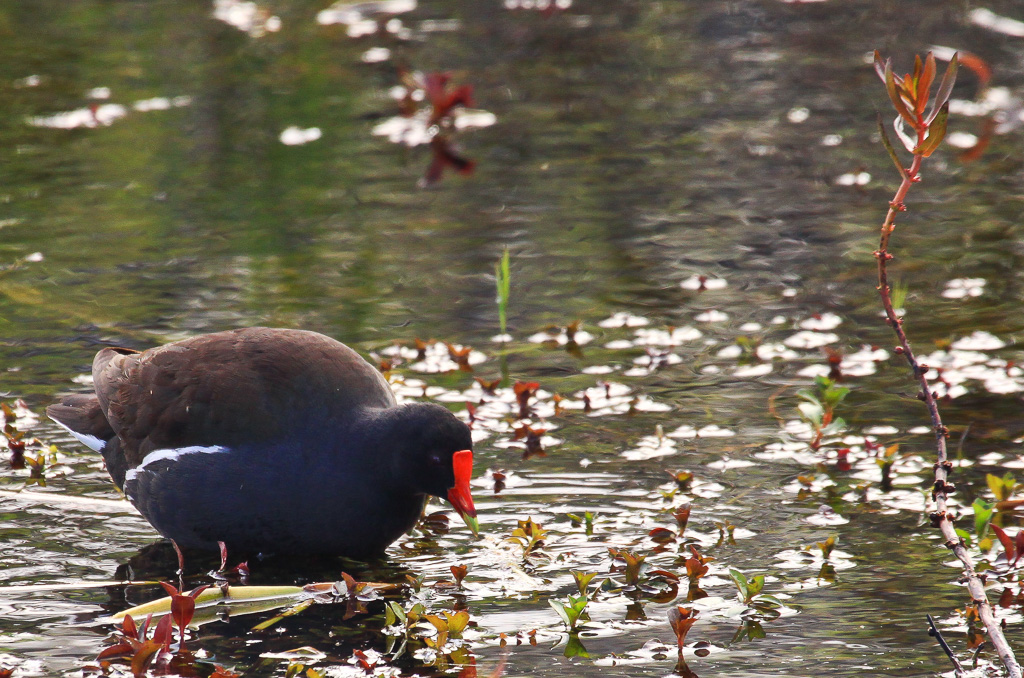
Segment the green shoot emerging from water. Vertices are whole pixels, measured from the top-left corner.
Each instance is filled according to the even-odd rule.
[[[504,337],[507,327],[507,310],[510,293],[510,254],[507,246],[503,252],[501,260],[495,266],[495,273],[497,296],[496,300],[498,305],[500,328],[501,333]]]
[[[581,516],[574,514],[566,514],[574,527],[578,527],[582,525],[584,527],[586,535],[590,536],[593,535],[594,527],[594,521],[596,517],[596,514],[588,511]]]
[[[741,572],[735,569],[730,569],[729,574],[737,588],[743,603],[749,608],[769,617],[773,618],[778,616],[777,608],[783,607],[782,602],[773,596],[762,593],[765,582],[765,575],[758,575],[749,578]]]
[[[550,606],[554,609],[561,619],[570,633],[575,633],[589,618],[585,610],[590,601],[586,595],[574,596],[570,594],[567,603],[563,603],[555,600],[549,600]]]
[[[839,386],[832,380],[826,377],[816,377],[815,382],[816,390],[806,389],[799,390],[796,394],[806,402],[798,404],[798,408],[802,420],[810,426],[814,434],[810,444],[811,448],[817,450],[820,446],[824,437],[839,434],[846,426],[845,421],[834,416],[834,410],[839,405],[849,392],[848,388]]]

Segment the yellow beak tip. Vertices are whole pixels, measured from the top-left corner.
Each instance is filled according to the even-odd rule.
[[[479,536],[479,526],[478,519],[474,516],[470,516],[467,514],[463,514],[462,517],[464,521],[471,531],[474,536]]]

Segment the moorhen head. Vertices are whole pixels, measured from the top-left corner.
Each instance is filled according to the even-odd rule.
[[[101,349],[93,361],[94,394],[72,394],[47,408],[47,415],[81,442],[102,454],[111,478],[156,530],[182,547],[215,550],[222,545],[233,552],[288,555],[340,555],[360,559],[378,557],[419,519],[428,495],[448,499],[476,534],[477,524],[469,484],[472,471],[472,442],[469,428],[445,408],[428,402],[397,405],[388,383],[378,371],[347,346],[315,332],[257,327],[205,335],[141,352],[116,348]]]

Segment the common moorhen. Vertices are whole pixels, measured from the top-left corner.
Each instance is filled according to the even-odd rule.
[[[330,554],[362,559],[377,557],[418,520],[428,495],[447,498],[476,534],[476,514],[469,488],[472,467],[472,442],[469,428],[444,407],[428,403],[398,405],[385,378],[351,348],[315,332],[257,327],[205,335],[141,352],[105,347],[93,360],[94,394],[73,394],[47,408],[47,415],[84,444],[101,453],[113,481],[156,530],[182,547],[262,553]]]

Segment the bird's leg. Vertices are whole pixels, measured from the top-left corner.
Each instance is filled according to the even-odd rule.
[[[179,591],[184,590],[183,578],[184,568],[184,556],[182,551],[175,541],[172,538],[171,542],[177,555],[178,563],[178,568],[177,572],[178,578],[178,585]]]

